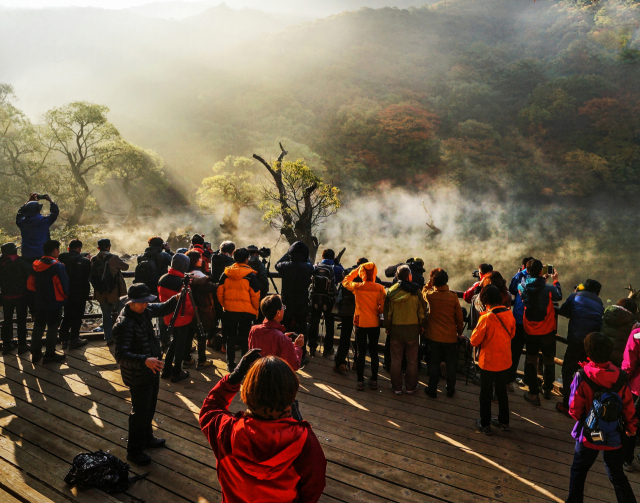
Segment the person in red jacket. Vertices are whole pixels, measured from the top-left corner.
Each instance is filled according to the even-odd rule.
[[[463,299],[469,304],[471,304],[472,300],[475,295],[479,294],[481,290],[483,285],[481,284],[484,277],[488,274],[493,271],[493,265],[484,263],[479,265],[478,274],[478,281],[473,284],[469,289],[465,291],[463,295]]]
[[[491,424],[505,431],[509,431],[509,409],[507,389],[508,373],[512,363],[511,356],[511,340],[515,334],[516,322],[511,310],[502,305],[503,297],[498,287],[494,285],[486,285],[480,293],[480,302],[484,305],[486,310],[479,319],[471,337],[471,345],[479,348],[478,363],[481,370],[480,417],[476,423],[478,431],[488,435],[492,434]],[[499,407],[499,418],[491,419],[491,407],[494,385]]]
[[[569,413],[577,422],[571,434],[576,441],[575,452],[571,472],[568,503],[582,503],[584,495],[584,488],[588,472],[602,450],[607,474],[614,487],[618,503],[633,503],[637,501],[623,469],[622,435],[635,436],[637,427],[633,397],[628,384],[626,375],[609,361],[613,348],[613,342],[605,335],[595,331],[585,338],[584,347],[589,360],[587,364],[579,363],[584,368],[575,374],[571,387]],[[599,441],[585,428],[585,421],[592,410],[596,393],[601,391],[606,392],[610,390],[616,391],[622,400],[621,427],[617,433],[607,436],[606,441]]]
[[[188,356],[191,345],[191,339],[189,335],[189,326],[192,322],[194,317],[194,308],[188,295],[180,309],[174,323],[173,332],[173,339],[167,352],[164,369],[161,376],[164,380],[169,378],[175,383],[189,377],[189,373],[182,369],[183,360]],[[190,265],[190,260],[186,255],[178,253],[173,256],[171,267],[166,275],[162,276],[158,283],[158,294],[160,302],[166,302],[181,291],[185,275]],[[164,317],[165,324],[169,326],[174,314],[170,314]]]
[[[225,503],[317,503],[325,487],[326,460],[320,444],[310,425],[305,421],[297,421],[291,417],[291,405],[295,399],[299,386],[298,378],[289,365],[282,359],[272,356],[261,358],[259,349],[253,349],[244,355],[233,372],[220,380],[205,399],[200,414],[200,427],[210,444],[217,460],[217,473]],[[228,408],[246,376],[241,396],[248,409],[244,412],[232,414]]]
[[[278,356],[287,362],[295,372],[300,368],[302,357],[302,348],[304,345],[304,334],[299,334],[294,343],[289,337],[293,333],[285,333],[285,327],[281,324],[286,308],[283,304],[280,295],[269,295],[263,299],[260,306],[261,310],[265,317],[263,324],[253,326],[249,334],[249,341],[248,345],[249,349],[261,348],[261,352],[262,356]]]

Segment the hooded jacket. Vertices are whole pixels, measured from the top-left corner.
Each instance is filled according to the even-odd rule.
[[[509,288],[509,293],[515,297],[513,308],[513,314],[517,324],[523,325],[524,305],[519,290],[519,286],[525,287],[528,274],[527,270],[525,269],[518,272],[512,279]]]
[[[421,328],[425,320],[426,304],[420,292],[420,286],[415,283],[402,280],[392,286],[387,293],[384,305],[383,326],[388,329],[391,338],[398,341],[408,342],[418,340]]]
[[[34,292],[35,305],[36,311],[47,311],[61,309],[66,302],[69,292],[69,280],[64,265],[52,257],[45,256],[33,263],[31,272],[27,282],[27,286],[30,291]]]
[[[515,335],[516,324],[515,319],[510,310],[502,306],[498,306],[487,311],[479,318],[478,323],[473,332],[470,341],[472,346],[479,347],[478,363],[481,369],[488,371],[499,372],[510,368],[512,364],[511,347],[511,340]]]
[[[85,302],[89,297],[91,290],[90,282],[91,268],[91,263],[89,259],[81,255],[81,253],[76,251],[61,253],[58,260],[65,265],[66,271],[69,278],[69,302]]]
[[[50,239],[50,232],[49,228],[54,224],[58,217],[59,213],[59,206],[55,203],[50,203],[50,215],[44,216],[39,213],[26,213],[24,204],[19,210],[16,216],[16,225],[20,228],[22,241],[22,254],[23,258],[28,259],[38,258],[43,256],[43,244]]]
[[[0,258],[0,292],[3,299],[16,299],[25,297],[28,291],[27,286],[27,281],[29,277],[31,269],[30,265],[24,260],[16,254],[10,255],[2,255]]]
[[[628,339],[623,358],[622,368],[628,375],[629,386],[633,394],[640,395],[640,329],[634,329],[631,333]]]
[[[165,302],[175,295],[181,292],[183,285],[183,279],[190,264],[189,258],[185,255],[181,254],[177,254],[173,256],[172,265],[167,274],[161,277],[158,283],[158,294],[160,302]],[[194,307],[189,296],[187,296],[175,320],[174,326],[177,327],[188,325],[193,321],[194,315]],[[167,326],[171,323],[173,313],[164,316],[164,321]]]
[[[231,267],[227,267],[220,279],[220,283],[217,292],[217,297],[219,302],[226,312],[249,313],[257,317],[258,313],[260,300],[260,285],[254,270],[249,265],[234,263]]]
[[[525,281],[525,286],[519,285],[518,288],[524,307],[523,323],[525,331],[528,335],[544,335],[555,332],[557,328],[557,323],[554,304],[552,303],[562,300],[562,295],[560,283],[556,281],[553,285],[548,285],[544,277],[540,276],[535,278],[528,276]]]
[[[434,342],[449,343],[456,343],[458,335],[462,334],[464,323],[462,309],[456,293],[450,291],[448,285],[444,285],[431,290],[424,288],[422,293],[423,297],[428,304],[429,314],[426,330],[426,337]]]
[[[225,268],[229,267],[234,264],[233,258],[220,252],[214,252],[211,257],[211,276],[214,282],[218,282],[224,272]]]
[[[275,268],[280,274],[282,279],[282,296],[284,304],[288,306],[308,306],[309,296],[308,291],[312,281],[313,266],[309,261],[309,249],[303,242],[298,241],[291,246],[286,254],[276,263]]]
[[[295,372],[300,368],[302,357],[302,349],[294,345],[290,338],[284,335],[286,328],[276,321],[264,319],[263,324],[253,326],[250,331],[248,341],[248,349],[254,349],[256,348],[261,349],[261,357],[272,356],[276,356],[281,358],[287,362]]]
[[[319,443],[309,423],[291,418],[275,420],[262,420],[240,412],[234,415],[228,409],[235,395],[240,390],[241,384],[231,385],[226,375],[211,391],[204,402],[200,412],[200,427],[211,446],[217,461],[217,474],[222,489],[223,503],[316,503],[321,496],[325,486],[326,459]]]
[[[158,246],[150,246],[145,249],[143,256],[149,259],[154,261],[157,271],[158,275],[161,276],[167,273],[172,261],[172,256],[168,253],[162,248]]]
[[[570,344],[582,344],[587,335],[593,332],[599,332],[602,327],[604,309],[602,301],[595,293],[586,291],[580,291],[571,294],[563,304],[557,311],[558,315],[569,318],[568,335],[567,339]]]
[[[573,379],[569,401],[569,413],[577,422],[573,428],[572,435],[575,440],[592,449],[601,450],[611,450],[617,447],[601,446],[592,444],[584,438],[582,421],[585,420],[591,409],[594,395],[594,390],[582,378],[579,372],[576,372]],[[585,364],[581,363],[587,376],[598,385],[610,389],[617,381],[620,370],[610,362],[599,364],[590,361]],[[623,401],[623,409],[622,414],[624,431],[635,434],[637,427],[637,420],[635,416],[635,408],[632,395],[628,384],[625,384],[619,394]]]
[[[376,282],[377,268],[374,263],[368,262],[350,272],[347,277],[343,280],[342,285],[353,293],[355,297],[355,302],[354,325],[360,328],[380,327],[380,316],[383,312],[386,296],[386,292],[384,286]],[[361,282],[353,281],[357,277],[361,278]]]
[[[613,349],[611,357],[611,362],[617,366],[622,364],[623,355],[630,333],[634,328],[638,328],[636,315],[621,306],[613,305],[606,308],[604,312],[601,332],[608,336],[613,341]]]
[[[202,266],[205,273],[209,273],[211,270],[211,256],[210,252],[206,251],[202,244],[194,244],[191,249],[201,254],[202,260]]]

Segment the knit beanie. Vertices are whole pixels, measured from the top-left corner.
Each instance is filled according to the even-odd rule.
[[[188,271],[190,263],[190,259],[184,254],[176,253],[172,259],[171,267],[176,270],[182,273],[186,273]]]

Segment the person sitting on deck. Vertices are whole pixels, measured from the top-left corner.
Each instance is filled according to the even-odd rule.
[[[317,503],[325,488],[326,460],[321,446],[309,423],[291,418],[291,406],[295,399],[300,384],[295,373],[285,361],[275,356],[261,358],[259,349],[253,349],[244,355],[233,372],[220,380],[209,393],[202,406],[199,420],[201,429],[211,446],[217,460],[217,474],[221,487],[223,501],[231,503],[263,503],[284,502]],[[234,414],[229,411],[229,407],[244,380],[241,397],[247,407],[247,411]]]

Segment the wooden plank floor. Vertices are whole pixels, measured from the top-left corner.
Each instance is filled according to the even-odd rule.
[[[379,391],[356,392],[354,372],[343,376],[333,373],[331,360],[317,357],[299,373],[301,388],[299,398],[302,415],[312,424],[328,459],[327,485],[322,502],[489,502],[561,502],[566,498],[573,447],[570,431],[573,423],[553,410],[558,396],[537,409],[524,402],[521,390],[509,395],[512,414],[512,431],[488,437],[474,432],[479,388],[460,379],[456,396],[448,400],[442,389],[437,400],[428,399],[422,391],[414,396],[392,394],[388,386],[388,375],[381,369]],[[198,426],[198,411],[205,395],[226,371],[223,355],[210,352],[216,366],[202,373],[191,369],[191,378],[176,385],[162,380],[155,422],[157,435],[167,439],[167,448],[150,452],[154,461],[148,468],[132,467],[132,473],[150,472],[148,478],[133,485],[125,494],[110,496],[95,490],[80,493],[69,489],[63,481],[73,457],[80,452],[104,449],[125,460],[129,396],[111,352],[103,343],[95,342],[80,350],[70,350],[65,364],[36,365],[15,355],[0,357],[0,502],[108,502],[155,503],[187,501],[200,503],[221,501],[213,454]],[[586,502],[616,501],[602,463],[599,459],[589,476]],[[640,494],[640,474],[629,475],[636,494]],[[237,396],[231,410],[243,409]]]

